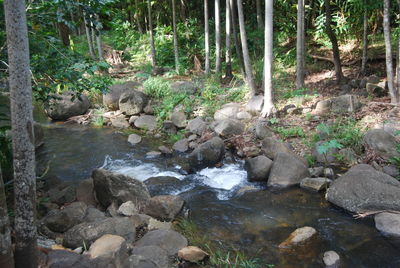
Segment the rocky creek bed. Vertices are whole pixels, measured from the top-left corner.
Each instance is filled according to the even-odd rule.
[[[44,126],[44,144],[38,151],[38,169],[43,170],[49,166],[46,176],[48,182],[57,177],[67,186],[74,188],[84,180],[90,178],[94,169],[99,168],[131,176],[145,183],[151,195],[179,195],[185,202],[184,214],[196,223],[202,232],[220,244],[222,248],[240,250],[252,257],[261,259],[265,263],[274,264],[278,267],[323,267],[324,252],[333,250],[340,255],[342,267],[396,267],[400,266],[399,241],[382,235],[376,228],[372,218],[354,219],[352,215],[326,201],[324,194],[296,187],[280,190],[274,190],[257,182],[248,182],[244,162],[226,156],[220,168],[200,168],[194,173],[189,175],[186,171],[187,155],[175,153],[170,155],[147,155],[158,148],[157,139],[143,138],[142,142],[134,147],[127,142],[127,137],[112,128],[94,128],[76,125],[51,124]],[[294,230],[306,226],[312,226],[316,232],[309,241],[295,247],[280,246]],[[54,194],[57,198],[64,197],[63,203],[69,203],[75,200],[68,200],[68,192],[65,188]],[[396,209],[396,204],[387,204],[389,208]],[[65,245],[73,248],[79,244]],[[375,172],[367,169],[367,173]],[[378,177],[383,177],[379,172]]]

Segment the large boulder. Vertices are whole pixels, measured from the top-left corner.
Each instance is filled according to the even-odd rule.
[[[123,237],[116,235],[106,234],[101,237],[94,242],[90,247],[88,253],[92,259],[96,259],[96,258],[109,260],[117,267],[123,267],[124,260],[128,257],[128,251],[125,239]]]
[[[160,195],[163,193],[168,192],[172,192],[176,190],[181,188],[186,185],[185,182],[182,181],[177,178],[173,177],[163,176],[159,176],[161,177],[152,177],[148,179],[144,182],[152,196]]]
[[[102,206],[106,208],[113,202],[117,203],[118,206],[125,202],[130,201],[134,202],[136,205],[140,205],[145,202],[151,197],[144,183],[131,177],[126,176],[121,174],[115,173],[102,169],[95,169],[92,174],[93,181],[94,185],[94,189],[96,194],[97,199]]]
[[[179,128],[185,128],[187,125],[187,119],[186,115],[183,111],[179,110],[177,111],[172,112],[171,116],[171,120],[176,127]]]
[[[212,167],[222,160],[225,154],[225,148],[224,143],[222,139],[218,137],[215,137],[210,140],[200,145],[188,156],[188,160],[190,168],[194,171],[200,170],[207,167]]]
[[[183,94],[193,95],[197,91],[197,87],[193,82],[187,81],[176,81],[171,84],[171,91],[174,93],[180,94],[185,93]]]
[[[300,184],[301,180],[306,177],[310,176],[309,171],[306,165],[296,156],[283,152],[277,154],[274,160],[270,173],[268,180],[268,186],[281,188],[288,187]]]
[[[123,267],[136,268],[166,268],[171,267],[171,261],[169,257],[167,252],[163,249],[157,246],[143,246],[139,247],[134,247],[132,250],[132,254]]]
[[[264,96],[262,95],[256,95],[258,96],[253,96],[249,101],[246,106],[246,111],[250,113],[255,115],[261,112],[261,111],[263,107],[264,100]]]
[[[326,114],[330,112],[339,114],[348,113],[352,113],[358,111],[361,107],[362,105],[357,96],[353,95],[345,94],[347,95],[342,95],[337,97],[325,100],[318,102],[316,108],[313,112],[313,114],[316,114],[321,115]]]
[[[119,101],[119,108],[124,114],[129,115],[134,115],[139,114],[143,111],[146,106],[148,102],[148,96],[142,92],[134,90],[130,90],[132,91],[127,91],[121,94]]]
[[[399,143],[397,141],[395,137],[387,132],[381,129],[372,129],[367,132],[364,138],[364,143],[371,149],[379,156],[389,161],[393,157],[400,157],[400,152],[397,151],[397,147]]]
[[[113,110],[114,111],[119,110],[119,101],[121,96],[124,92],[128,92],[131,91],[140,86],[140,84],[136,82],[130,81],[122,84],[112,85],[107,93],[103,95],[103,103],[109,110]]]
[[[72,92],[68,91],[61,94],[52,94],[50,100],[45,103],[45,110],[47,114],[51,119],[56,120],[66,120],[71,117],[85,114],[88,110],[90,106],[90,103],[88,99],[85,95]]]
[[[236,119],[237,119],[237,115],[240,110],[240,104],[236,103],[229,103],[224,105],[223,105],[221,109],[217,110],[214,114],[214,120]]]
[[[162,195],[160,196],[156,196],[151,198],[147,203],[144,210],[144,213],[157,219],[164,221],[172,221],[179,213],[182,209],[184,204],[184,200],[179,196],[167,195]]]
[[[376,228],[385,235],[389,236],[394,237],[400,238],[400,215],[399,213],[395,213],[383,212],[384,213],[379,213],[375,215],[374,219]]]
[[[273,160],[279,152],[280,153],[285,153],[290,154],[294,153],[292,151],[287,144],[281,141],[274,137],[266,137],[262,142],[262,152],[269,158]]]
[[[87,208],[86,204],[82,202],[75,202],[60,210],[58,209],[50,211],[43,220],[43,222],[51,231],[55,232],[62,233],[66,231],[70,228],[82,222],[85,216]]]
[[[270,170],[272,166],[272,160],[271,160],[265,156],[261,155],[250,159],[246,159],[244,167],[246,169],[249,181],[267,181]]]
[[[151,131],[155,130],[157,127],[157,120],[155,116],[147,115],[142,115],[137,119],[135,120],[134,124],[137,128]]]
[[[327,192],[326,196],[328,201],[351,212],[360,213],[368,211],[387,210],[400,210],[400,182],[386,174],[378,171],[368,165],[362,164],[353,167],[345,174],[333,182]]]
[[[201,136],[203,133],[207,128],[207,124],[199,117],[198,117],[194,119],[189,121],[187,126],[187,130],[192,133]]]
[[[76,190],[76,197],[77,201],[80,201],[85,203],[86,205],[95,206],[97,205],[97,202],[95,198],[94,191],[93,180],[94,179],[90,178],[80,182]]]
[[[66,247],[72,248],[76,248],[84,245],[88,246],[101,237],[106,234],[117,235],[122,237],[128,241],[134,241],[136,233],[136,228],[130,218],[124,217],[119,217],[115,218],[106,218],[106,219],[94,222],[87,222],[76,225],[68,230],[65,234],[63,244]]]
[[[223,137],[229,137],[243,134],[245,127],[243,123],[238,120],[232,119],[226,119],[219,122],[214,129],[217,134]]]
[[[187,246],[188,242],[186,238],[180,234],[174,231],[170,230],[155,230],[149,232],[140,239],[135,245],[136,247],[153,246],[157,246],[166,251],[169,257],[175,256],[179,250]]]

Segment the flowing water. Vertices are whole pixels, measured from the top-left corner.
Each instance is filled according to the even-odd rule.
[[[47,124],[45,131],[45,145],[39,150],[37,158],[39,170],[43,170],[46,166],[50,167],[47,176],[56,176],[66,181],[76,183],[91,176],[92,169],[101,167],[131,176],[143,181],[151,177],[162,176],[170,176],[178,178],[181,182],[173,187],[158,189],[159,194],[179,194],[186,200],[190,218],[197,223],[201,230],[224,247],[230,247],[244,252],[250,256],[260,258],[266,263],[274,264],[278,267],[322,267],[322,255],[324,251],[335,250],[342,258],[343,267],[400,267],[400,247],[398,242],[385,238],[376,230],[372,219],[358,220],[326,202],[323,195],[296,188],[277,192],[266,189],[263,185],[250,184],[246,180],[246,174],[241,161],[229,161],[221,168],[204,169],[196,174],[186,175],[180,167],[186,162],[183,156],[147,158],[146,153],[157,148],[159,142],[145,138],[141,144],[134,147],[128,144],[126,136],[110,128],[94,128],[72,125]],[[294,250],[281,250],[277,247],[294,229],[308,225],[314,227],[319,233],[308,245],[298,247]],[[253,191],[238,194],[245,188],[253,188]]]

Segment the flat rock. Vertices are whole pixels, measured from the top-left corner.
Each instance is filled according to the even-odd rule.
[[[140,239],[135,245],[136,247],[151,246],[157,246],[165,250],[170,257],[175,256],[179,250],[187,246],[188,244],[187,239],[183,236],[175,231],[169,230],[155,230],[149,232]]]
[[[178,255],[179,258],[189,262],[196,263],[203,260],[209,256],[208,253],[207,253],[199,248],[194,246],[188,246],[179,250]]]
[[[298,245],[302,243],[304,243],[314,236],[317,232],[314,228],[306,226],[301,228],[297,229],[293,232],[290,235],[286,240],[279,245],[279,248],[285,248]]]
[[[385,235],[392,237],[395,237],[400,238],[400,214],[396,213],[383,212],[383,213],[376,214],[374,218],[375,220],[375,225],[377,229]]]
[[[301,188],[310,189],[310,190],[319,191],[326,190],[332,181],[329,179],[321,177],[316,177],[318,178],[305,178],[301,180],[300,185]]]
[[[240,110],[240,104],[236,103],[229,103],[224,105],[223,106],[220,110],[217,110],[214,114],[214,120],[236,119],[237,119],[237,115]]]
[[[130,134],[128,137],[128,141],[131,145],[135,145],[141,142],[142,140],[141,136],[140,136],[136,134]]]
[[[130,126],[129,122],[126,120],[125,116],[121,115],[122,116],[115,117],[110,119],[111,121],[112,126],[116,128],[129,128]]]
[[[139,267],[144,267],[142,268],[149,267],[166,268],[171,267],[171,263],[168,256],[167,252],[163,249],[157,246],[144,246],[140,247],[134,247],[132,251],[132,255],[133,259],[137,258],[131,262],[136,261],[138,262],[138,266],[128,266],[131,267]],[[141,262],[142,264],[146,263],[150,263],[150,265],[148,266],[140,266]],[[152,264],[153,262],[155,266],[151,266]]]
[[[243,123],[237,120],[231,119],[225,119],[218,123],[214,129],[217,134],[223,137],[229,137],[243,134],[245,127]]]
[[[123,237],[115,235],[106,234],[101,237],[94,242],[90,247],[88,253],[92,259],[97,258],[111,258],[118,268],[123,262],[123,261],[127,256],[127,247],[125,239]]]
[[[155,116],[147,115],[141,115],[135,122],[134,124],[137,128],[151,131],[155,130],[157,127],[157,120]]]

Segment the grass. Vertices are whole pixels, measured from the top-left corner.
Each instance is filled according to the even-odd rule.
[[[293,127],[289,128],[281,127],[273,127],[274,131],[278,133],[281,137],[285,139],[290,138],[298,137],[303,138],[306,136],[304,130],[300,127]]]
[[[256,258],[250,258],[243,253],[242,252],[222,250],[218,245],[210,240],[208,236],[203,234],[198,227],[193,221],[185,219],[181,219],[175,224],[175,229],[183,235],[188,239],[190,245],[196,246],[203,249],[209,254],[209,258],[208,262],[205,267],[230,268],[249,268],[274,267],[274,265],[267,264],[263,264],[261,260]]]

